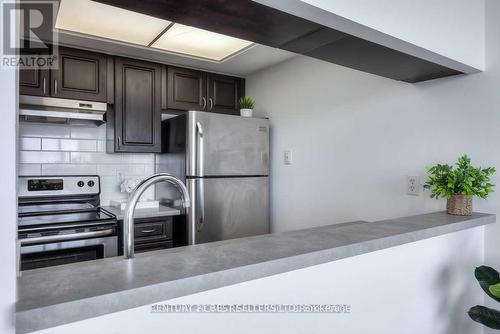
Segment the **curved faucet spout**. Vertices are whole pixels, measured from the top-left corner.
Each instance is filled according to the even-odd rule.
[[[147,189],[152,185],[159,182],[167,182],[171,184],[181,193],[182,197],[183,207],[187,209],[190,205],[190,197],[187,189],[183,182],[175,176],[165,173],[158,173],[146,178],[140,182],[131,195],[127,203],[123,220],[124,246],[124,252],[125,258],[129,259],[134,257],[134,215],[137,203],[140,197],[144,192]]]

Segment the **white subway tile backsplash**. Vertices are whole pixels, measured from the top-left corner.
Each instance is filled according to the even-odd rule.
[[[72,126],[71,129],[71,138],[78,139],[86,139],[105,140],[106,138],[106,124],[102,124],[104,125],[96,126]]]
[[[19,141],[20,150],[40,150],[41,148],[41,139],[39,138],[33,138],[29,137],[25,138],[21,137]]]
[[[110,154],[99,152],[71,152],[71,163],[85,163],[108,164],[120,164],[124,161],[121,154]]]
[[[104,140],[98,140],[97,143],[97,152],[106,152],[106,141]]]
[[[64,175],[95,174],[101,176],[101,203],[107,205],[111,199],[127,199],[127,194],[120,192],[120,181],[117,176],[119,171],[124,178],[141,179],[154,173],[155,169],[155,154],[106,153],[106,126],[91,126],[87,123],[79,122],[61,125],[57,124],[32,123],[20,122],[20,138],[19,165],[18,169],[19,175]],[[154,199],[154,189],[150,188],[145,193],[142,199]]]
[[[20,163],[70,163],[70,156],[69,152],[54,152],[32,151],[20,151],[19,160]]]
[[[18,172],[19,176],[37,176],[41,175],[41,165],[39,164],[18,164]]]
[[[97,149],[97,142],[94,140],[69,139],[60,139],[42,138],[42,150],[59,151],[90,151],[95,152]]]
[[[65,124],[32,123],[28,122],[19,122],[19,135],[22,137],[41,137],[64,138],[70,138],[70,129],[69,125]]]
[[[97,174],[97,169],[96,165],[85,165],[63,164],[42,164],[42,175],[92,175]]]
[[[155,196],[154,187],[151,187],[145,191],[142,195],[139,200],[141,201],[150,200],[154,200]]]
[[[145,175],[145,165],[139,164],[135,165],[129,164],[99,164],[97,167],[97,173],[100,175],[105,175],[109,176],[111,175],[116,176],[119,171],[120,173],[126,177],[131,176],[140,176]]]
[[[144,165],[144,175],[151,175],[155,173],[155,165]]]
[[[154,154],[151,154],[145,153],[143,154],[124,154],[123,157],[123,161],[127,163],[140,164],[154,164],[155,159],[154,158]]]
[[[115,176],[100,176],[101,184],[101,203],[104,200],[109,202],[109,200],[114,199],[118,199],[127,198],[127,194],[120,192],[120,184],[118,180]]]

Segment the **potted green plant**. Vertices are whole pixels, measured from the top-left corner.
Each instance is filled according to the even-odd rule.
[[[492,268],[487,266],[481,266],[475,269],[475,276],[484,292],[493,299],[500,303],[500,274]],[[471,308],[468,312],[469,316],[475,321],[480,323],[490,328],[500,330],[500,311],[482,306],[478,305]]]
[[[490,183],[490,178],[495,172],[495,168],[491,167],[487,168],[475,167],[471,165],[471,159],[466,155],[459,157],[455,167],[447,164],[438,164],[427,168],[428,179],[423,188],[431,190],[430,198],[447,198],[447,213],[453,215],[472,215],[472,197],[477,196],[485,199],[494,189],[494,185]]]
[[[252,98],[245,96],[246,97],[241,97],[239,100],[240,111],[240,115],[244,117],[252,117],[253,113],[253,110],[255,102]]]

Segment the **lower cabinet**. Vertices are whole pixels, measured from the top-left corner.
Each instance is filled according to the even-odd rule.
[[[135,219],[134,226],[134,248],[136,252],[143,252],[171,248],[173,247],[172,217],[167,217],[163,218],[147,218]],[[119,221],[120,231],[119,236],[120,242],[118,254],[123,255],[123,221]]]
[[[167,248],[171,248],[173,244],[172,239],[172,219],[171,218],[161,221],[156,220],[152,221],[146,221],[138,222],[134,227],[134,236],[135,250],[138,252]]]

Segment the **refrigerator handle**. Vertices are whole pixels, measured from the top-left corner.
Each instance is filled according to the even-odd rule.
[[[202,179],[198,179],[196,184],[199,184],[199,192],[198,190],[199,202],[200,210],[199,217],[196,223],[196,230],[197,232],[201,232],[204,226],[205,221],[204,220],[205,211],[204,202],[204,195],[205,197],[204,190],[204,180]]]
[[[204,147],[204,133],[202,125],[200,122],[196,122],[196,141],[195,164],[195,171],[197,176],[201,177],[205,176],[203,175],[204,167],[203,169]],[[203,228],[204,224],[204,217],[205,213],[204,202],[204,180],[200,178],[196,180],[197,190],[197,202],[199,205],[199,214],[194,216],[199,218],[195,218],[195,228],[194,226],[196,232],[201,232]],[[193,234],[194,240],[196,239]]]
[[[204,168],[203,167],[204,148],[203,135],[203,128],[200,122],[196,122],[196,138],[197,140],[196,145],[197,149],[196,156],[196,166],[197,170],[196,175],[202,177]]]

